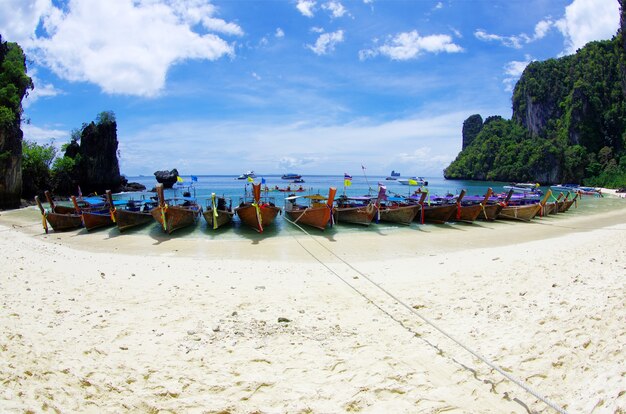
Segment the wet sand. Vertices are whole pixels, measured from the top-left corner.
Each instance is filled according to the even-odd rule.
[[[381,225],[366,232],[339,228],[325,233],[311,231],[311,237],[290,226],[272,238],[166,237],[157,231],[119,235],[115,229],[43,234],[37,209],[0,212],[0,250],[2,255],[0,333],[0,406],[4,412],[225,412],[240,413],[415,412],[498,413],[555,412],[547,405],[485,364],[426,322],[423,317],[569,412],[613,413],[626,410],[624,366],[626,337],[626,203],[597,211],[583,208],[530,223],[502,222],[401,228]]]

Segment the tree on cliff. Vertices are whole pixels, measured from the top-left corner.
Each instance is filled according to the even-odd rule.
[[[22,140],[23,134],[20,128],[22,112],[21,101],[33,87],[32,80],[26,74],[25,56],[20,46],[15,43],[3,42],[0,34],[0,208],[13,208],[19,206],[22,187],[21,162],[22,154]]]

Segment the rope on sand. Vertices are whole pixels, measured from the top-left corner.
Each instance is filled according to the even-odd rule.
[[[454,342],[458,345],[512,382],[559,413],[564,414],[568,414],[565,410],[521,380],[504,371],[503,369],[463,343],[458,339],[436,324],[431,320],[406,303],[346,261],[320,242],[308,232],[298,224],[284,217],[287,221],[296,226],[299,230],[332,255],[351,269],[357,273],[370,283],[413,314],[434,328],[446,337]],[[338,278],[370,303],[387,315],[396,321],[396,318],[377,304],[331,268],[307,248],[294,236],[293,237],[297,243],[313,258]]]

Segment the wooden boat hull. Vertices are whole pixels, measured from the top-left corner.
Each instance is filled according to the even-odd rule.
[[[215,227],[214,224],[213,208],[209,208],[203,212],[203,216],[209,228],[218,228],[222,226],[231,222],[235,213],[227,210],[217,210],[217,217],[215,217]]]
[[[423,210],[424,221],[426,222],[438,224],[443,224],[449,221],[455,214],[457,210],[457,204],[437,205],[430,205],[425,204],[422,206]]]
[[[558,208],[558,204],[557,202],[554,202],[550,203],[546,203],[545,207],[544,208],[544,215],[557,214],[559,210]]]
[[[539,203],[535,204],[518,206],[507,206],[502,209],[498,216],[498,219],[516,220],[525,221],[530,221],[539,213],[541,209],[541,205]]]
[[[493,221],[496,220],[503,207],[501,204],[488,204],[490,205],[485,205],[483,211],[482,209],[477,218],[479,220]]]
[[[458,210],[452,218],[452,219],[458,221],[468,222],[472,222],[476,220],[482,211],[482,205],[478,204],[473,205],[461,206],[460,211],[460,215]]]
[[[47,212],[45,216],[46,220],[50,224],[54,231],[66,231],[76,229],[82,227],[83,224],[81,215],[77,214],[67,213]]]
[[[122,209],[116,209],[114,213],[116,224],[119,230],[122,231],[135,227],[147,224],[153,222],[153,218],[150,212],[134,211]]]
[[[324,231],[331,219],[332,210],[326,206],[322,207],[310,207],[302,209],[285,210],[285,215],[293,222],[297,224],[304,224]]]
[[[411,223],[420,212],[421,207],[418,203],[417,205],[402,206],[385,208],[380,210],[380,220],[383,221],[390,222],[407,225],[410,225]]]
[[[170,234],[175,231],[182,228],[187,227],[196,223],[201,211],[200,207],[196,205],[190,206],[167,206],[166,208],[156,207],[151,210],[150,213],[155,220],[160,224],[164,231]],[[163,217],[165,217],[165,222],[164,224]]]
[[[259,207],[261,218],[261,223],[258,218],[256,207],[250,203],[246,203],[234,210],[242,222],[252,228],[261,233],[263,229],[270,225],[274,222],[275,218],[281,210],[275,206],[267,204],[261,204]]]
[[[85,228],[89,231],[99,228],[114,225],[110,212],[107,208],[106,210],[91,211],[87,211],[83,210],[82,213],[83,221]]]
[[[376,214],[376,209],[371,204],[366,207],[337,207],[334,214],[336,224],[341,222],[364,225],[369,226],[374,218]]]
[[[575,199],[570,199],[572,200],[567,200],[563,202],[563,206],[560,207],[559,210],[560,213],[568,211],[575,202]]]

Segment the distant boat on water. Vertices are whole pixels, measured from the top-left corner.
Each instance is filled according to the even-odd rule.
[[[303,177],[299,174],[292,173],[283,174],[281,178],[285,180],[298,180],[302,178]]]
[[[256,176],[254,172],[254,171],[251,170],[244,173],[238,177],[236,178],[239,180],[243,180],[249,178],[255,178]]]
[[[428,185],[428,181],[427,181],[422,177],[410,177],[412,178],[402,179],[398,179],[397,182],[404,185],[429,186]]]
[[[511,185],[502,187],[506,190],[512,190],[517,193],[531,193],[542,194],[542,191],[538,188],[541,186],[537,183],[512,183]]]
[[[399,178],[401,174],[399,172],[395,172],[395,170],[392,170],[390,176],[386,177],[386,180],[397,180],[398,176]]]

